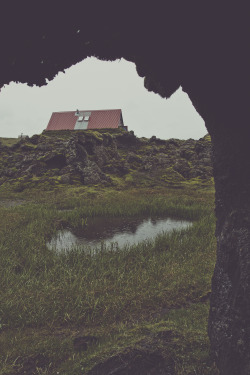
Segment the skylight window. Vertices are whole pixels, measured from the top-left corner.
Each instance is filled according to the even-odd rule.
[[[85,116],[84,119],[84,121],[89,121],[90,116]]]
[[[78,119],[79,122],[82,122],[84,117],[83,116],[79,116]]]

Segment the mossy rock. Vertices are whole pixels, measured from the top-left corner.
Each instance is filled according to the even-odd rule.
[[[20,149],[23,151],[34,151],[37,147],[38,146],[32,143],[29,142],[21,144]]]
[[[134,180],[133,175],[131,172],[129,175],[128,173],[125,177],[125,182],[130,183],[132,183]]]
[[[103,138],[102,134],[101,134],[97,131],[91,130],[87,130],[86,133],[87,136],[91,135],[93,138],[100,142],[104,141],[103,140]]]
[[[19,143],[19,139],[17,138],[8,138],[0,137],[0,142],[1,146],[5,146],[9,147],[15,145],[18,141]]]
[[[176,171],[171,167],[166,169],[164,174],[162,175],[160,179],[166,183],[171,186],[178,186],[187,180],[181,175],[181,174]]]

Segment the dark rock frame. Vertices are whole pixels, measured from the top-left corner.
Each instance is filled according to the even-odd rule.
[[[94,56],[106,60],[113,60],[122,57],[135,63],[138,74],[145,77],[145,87],[168,99],[180,86],[189,96],[195,108],[204,119],[213,143],[214,172],[216,191],[216,201],[218,256],[212,283],[211,307],[209,321],[209,333],[212,353],[222,375],[250,375],[250,185],[249,108],[248,98],[249,90],[249,22],[247,2],[203,1],[150,1],[146,2],[94,1],[36,1],[8,1],[1,4],[0,41],[1,48],[0,71],[0,87],[12,81],[26,82],[30,85],[46,85],[46,79],[52,80],[57,73],[90,56]]]

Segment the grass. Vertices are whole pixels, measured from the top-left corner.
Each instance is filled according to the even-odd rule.
[[[116,190],[112,188],[88,187],[71,187],[49,191],[26,190],[20,193],[0,191],[1,199],[23,200],[25,204],[14,207],[0,207],[0,270],[1,274],[0,285],[1,290],[0,301],[0,374],[22,373],[22,368],[32,368],[34,374],[84,374],[94,365],[113,355],[141,345],[145,341],[157,346],[162,355],[173,358],[177,374],[217,374],[208,357],[209,348],[206,327],[208,308],[207,297],[210,291],[210,285],[215,259],[215,248],[213,202],[213,191],[185,189],[180,190],[144,189]],[[100,216],[133,216],[139,214],[165,214],[170,217],[192,220],[194,225],[187,229],[159,235],[154,239],[113,251],[99,251],[95,255],[84,252],[79,246],[71,251],[59,254],[47,249],[46,242],[60,228],[85,226],[87,217]],[[90,346],[87,352],[79,352],[73,345],[74,336],[94,335],[99,341]],[[167,346],[160,340],[155,341],[158,333],[166,330],[171,331],[173,338]]]
[[[17,143],[20,139],[18,138],[10,138],[0,137],[0,144],[5,145],[3,146],[7,146],[9,147]]]

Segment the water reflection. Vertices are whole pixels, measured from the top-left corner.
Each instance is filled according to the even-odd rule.
[[[152,239],[160,233],[164,231],[167,232],[176,229],[180,229],[188,227],[192,223],[185,221],[175,220],[168,218],[156,217],[140,218],[142,217],[133,218],[123,217],[121,218],[96,218],[88,220],[88,223],[86,227],[80,231],[78,230],[60,230],[57,234],[47,245],[49,249],[53,249],[59,251],[81,245],[88,248],[100,248],[103,243],[107,246],[115,243],[117,246],[122,247],[126,245],[132,245],[147,239]]]

